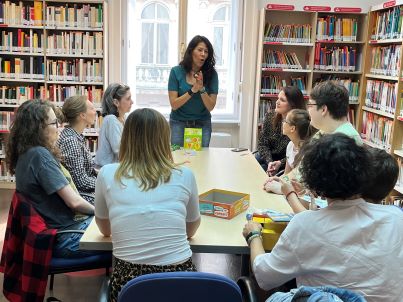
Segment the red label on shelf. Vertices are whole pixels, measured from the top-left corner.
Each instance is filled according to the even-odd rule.
[[[357,7],[335,7],[334,10],[334,12],[339,12],[358,13],[362,12],[362,9]]]
[[[331,7],[329,6],[304,6],[303,9],[304,11],[308,11],[323,12],[329,12],[331,11]]]
[[[294,5],[286,5],[278,4],[274,4],[268,3],[266,7],[267,10],[279,10],[288,11],[292,11],[296,8],[295,7]]]
[[[391,7],[396,5],[396,1],[395,0],[391,0],[393,1],[390,1],[383,3],[383,8],[386,8]]]

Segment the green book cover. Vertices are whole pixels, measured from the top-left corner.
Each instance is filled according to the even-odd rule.
[[[184,131],[184,148],[197,151],[201,150],[202,144],[202,129],[200,128],[185,128]]]

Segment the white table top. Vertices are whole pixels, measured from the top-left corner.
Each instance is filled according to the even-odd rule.
[[[188,155],[182,150],[174,151],[174,158],[177,163],[188,161],[185,165],[192,169],[195,175],[198,188],[200,194],[212,189],[220,189],[246,193],[250,193],[250,207],[257,208],[269,208],[288,213],[293,213],[283,196],[267,193],[263,189],[263,183],[267,176],[249,151],[241,152],[232,152],[226,148],[206,148],[205,150],[197,152],[193,155]],[[201,224],[195,236],[189,240],[193,252],[243,254],[250,253],[247,245],[241,233],[244,225],[246,223],[245,212],[229,220],[202,215]],[[80,241],[80,249],[99,250],[112,250],[111,238],[105,237],[100,233],[94,219]]]

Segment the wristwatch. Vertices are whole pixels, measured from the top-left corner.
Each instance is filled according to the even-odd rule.
[[[194,93],[190,88],[187,92],[191,97]]]
[[[199,93],[202,94],[206,93],[206,89],[203,85],[202,89],[199,90]]]

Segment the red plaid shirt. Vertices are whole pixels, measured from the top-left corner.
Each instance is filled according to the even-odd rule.
[[[44,220],[35,210],[29,200],[19,193],[15,192],[13,196],[12,203],[10,207],[2,254],[1,256],[0,271],[4,272],[3,292],[6,298],[13,302],[28,301],[30,302],[43,301],[46,289],[50,262],[52,257],[52,249],[57,229],[48,229]]]

